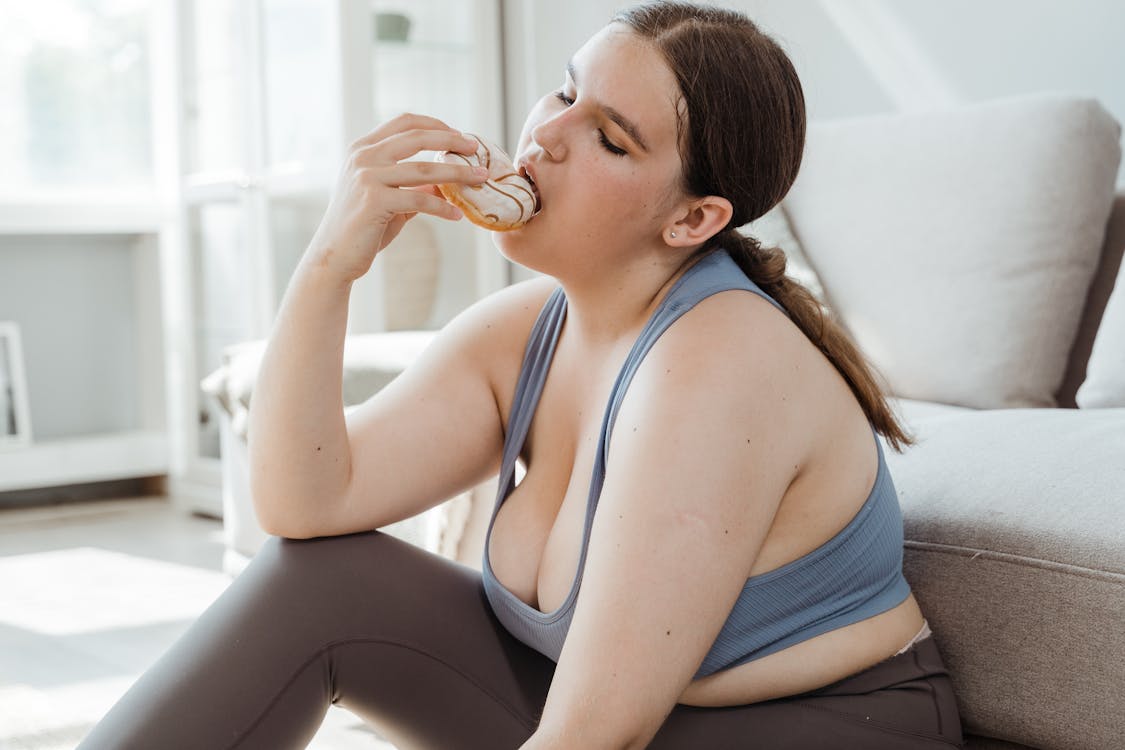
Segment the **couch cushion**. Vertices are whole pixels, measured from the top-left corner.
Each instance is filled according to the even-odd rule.
[[[956,109],[826,121],[810,124],[802,172],[782,203],[796,236],[825,286],[829,303],[898,396],[982,408],[1053,406],[1102,245],[1120,159],[1120,124],[1094,99],[1058,94],[1036,94],[992,101]]]
[[[1045,749],[1074,750],[1114,747],[1125,734],[1125,715],[1119,708],[1125,690],[1125,514],[1125,409],[1077,410],[1045,409],[945,412],[913,417],[902,409],[919,442],[900,455],[884,444],[887,462],[903,507],[905,537],[904,571],[942,649],[957,691],[965,732],[1001,738]]]
[[[888,397],[888,402],[891,407],[909,427],[919,420],[936,416],[969,413],[977,411],[971,408],[941,403],[893,397]]]
[[[1076,403],[1081,408],[1125,407],[1125,263],[1121,263],[1116,282],[1104,312],[1092,349],[1087,368],[1087,377],[1076,393]]]

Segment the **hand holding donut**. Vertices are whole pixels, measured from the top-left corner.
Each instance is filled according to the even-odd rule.
[[[403,114],[381,125],[351,145],[330,204],[308,248],[319,265],[329,267],[349,282],[358,279],[369,270],[376,254],[390,243],[408,220],[420,212],[452,220],[461,219],[463,212],[443,199],[435,184],[474,185],[487,181],[487,170],[478,170],[466,163],[441,164],[430,161],[402,161],[424,150],[473,154],[480,144],[435,118],[413,114]]]

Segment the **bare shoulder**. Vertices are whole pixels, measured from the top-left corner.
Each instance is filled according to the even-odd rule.
[[[552,292],[558,287],[558,282],[551,276],[538,276],[505,287],[495,292],[486,299],[507,326],[511,326],[512,330],[505,332],[519,333],[525,329],[529,332],[536,318]]]
[[[756,294],[740,289],[732,289],[709,295],[684,313],[661,335],[646,358],[669,364],[674,360],[712,374],[716,378],[729,378],[765,387],[768,391],[756,393],[765,399],[786,397],[800,386],[800,370],[807,366],[810,353],[818,351],[796,324],[767,300]],[[743,394],[749,389],[743,386],[734,390]]]
[[[515,384],[507,382],[517,377],[524,349],[534,323],[558,283],[553,277],[539,276],[506,286],[479,301],[463,313],[472,319],[472,326],[488,343],[479,351],[485,357],[481,364],[493,388],[494,393],[508,393]]]
[[[715,428],[744,434],[748,425],[770,424],[770,430],[756,430],[754,440],[769,440],[769,452],[785,457],[797,468],[811,456],[818,417],[817,384],[831,366],[795,323],[763,297],[739,288],[711,294],[686,311],[659,337],[639,367],[621,410],[632,400],[634,409],[645,409],[651,399],[670,400],[680,405],[681,419],[711,419]]]

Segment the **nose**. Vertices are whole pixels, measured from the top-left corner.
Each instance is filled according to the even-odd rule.
[[[567,109],[555,113],[533,127],[530,133],[531,139],[544,153],[546,157],[553,161],[563,160],[566,154],[566,148],[564,134]]]

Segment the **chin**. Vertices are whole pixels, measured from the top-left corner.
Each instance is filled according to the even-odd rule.
[[[527,225],[513,230],[492,232],[492,241],[495,247],[509,260],[520,262],[519,256],[526,253],[531,246],[527,233],[528,226],[536,220],[532,219]]]
[[[551,259],[544,257],[544,253],[548,253],[552,251],[543,241],[542,236],[538,239],[533,239],[527,235],[526,226],[520,229],[504,232],[492,232],[492,242],[502,256],[514,263],[536,272],[544,274],[553,275],[547,267],[551,265]]]
[[[533,263],[529,263],[530,247],[526,242],[522,242],[518,236],[511,235],[518,234],[518,230],[510,232],[494,232],[492,236],[493,244],[502,256],[513,263],[536,270]]]

